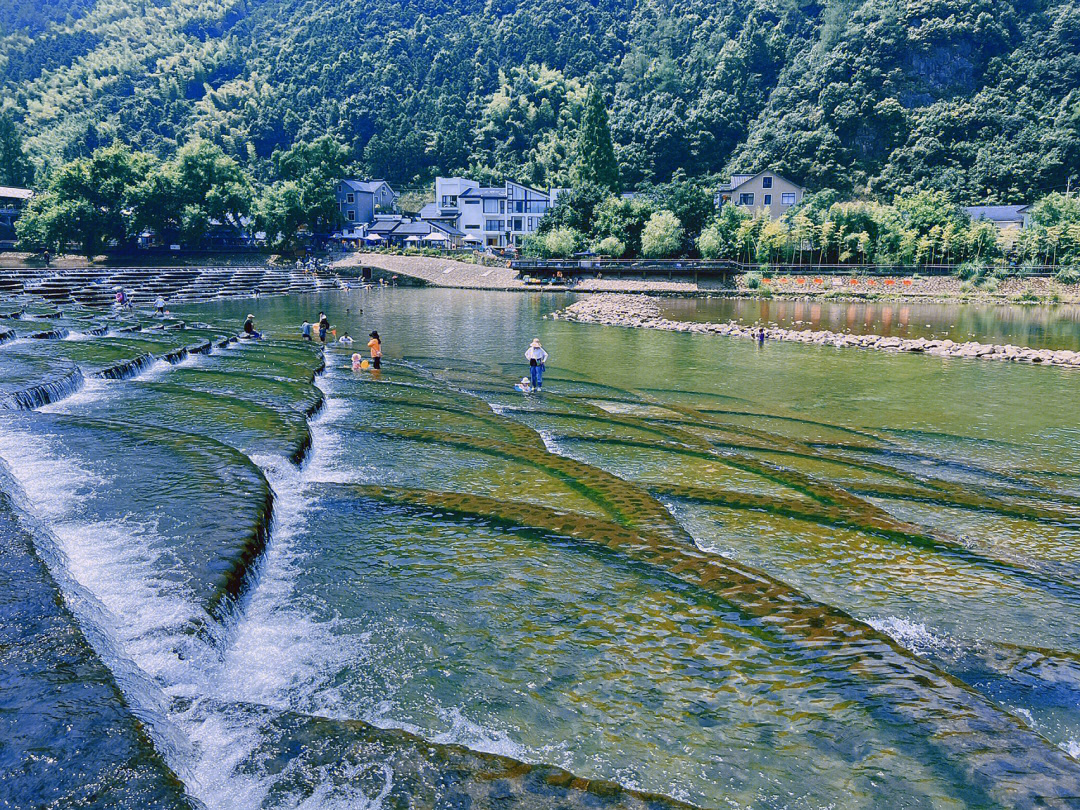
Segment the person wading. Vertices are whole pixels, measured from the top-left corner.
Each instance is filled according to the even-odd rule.
[[[380,370],[382,353],[381,346],[381,339],[377,331],[371,331],[368,345],[371,355],[372,367]]]
[[[530,379],[532,387],[535,391],[541,391],[544,368],[549,355],[543,348],[538,337],[531,343],[525,355],[530,364]]]
[[[320,341],[324,344],[326,341],[326,335],[330,328],[330,324],[324,312],[320,312],[318,324]]]

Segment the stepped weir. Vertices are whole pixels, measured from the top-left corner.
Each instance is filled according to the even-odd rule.
[[[78,302],[84,286],[112,288],[112,275],[0,298],[0,475],[0,667],[11,674],[14,748],[0,749],[0,803],[111,808],[595,808],[970,807],[1071,807],[1080,789],[1080,446],[1063,418],[1075,392],[1045,369],[978,363],[951,367],[788,344],[774,346],[543,320],[545,299],[504,294],[374,288],[251,301],[249,283],[265,294],[314,291],[310,276],[279,288],[238,269],[207,269],[230,279],[200,298],[200,277],[144,276],[129,285],[141,304],[163,294],[189,301],[165,318]],[[377,327],[386,339],[383,369],[353,371],[348,345],[302,341],[295,326],[319,309],[355,336]],[[1043,407],[1021,411],[986,408],[976,425],[932,409],[972,396],[1005,403],[1034,388]],[[541,395],[517,393],[523,349],[539,333],[553,358]],[[890,403],[933,390],[917,425]],[[265,340],[237,339],[246,312],[255,312]],[[40,760],[65,761],[63,777],[50,780]]]

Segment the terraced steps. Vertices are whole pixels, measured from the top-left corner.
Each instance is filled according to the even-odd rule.
[[[0,294],[30,293],[42,299],[60,304],[73,302],[94,307],[108,307],[114,303],[117,289],[122,289],[129,294],[133,303],[140,306],[151,306],[160,295],[170,304],[200,302],[232,297],[249,297],[256,291],[261,295],[281,295],[339,286],[337,275],[322,278],[290,268],[260,265],[247,267],[149,268],[0,269]]]

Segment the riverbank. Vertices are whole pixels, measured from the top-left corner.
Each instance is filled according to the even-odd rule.
[[[1060,283],[1048,277],[992,279],[977,283],[950,276],[879,278],[864,276],[777,276],[749,273],[729,278],[694,279],[658,274],[630,278],[598,275],[576,277],[566,289],[586,293],[639,293],[682,296],[715,295],[785,299],[963,301],[995,303],[1063,303],[1080,302],[1080,285]],[[416,279],[437,287],[528,291],[546,290],[549,286],[526,283],[518,272],[508,267],[494,267],[447,258],[374,252],[348,254],[332,263],[335,270],[369,267],[387,274]]]
[[[662,317],[660,307],[655,298],[643,295],[602,294],[589,297],[551,315],[553,319],[622,327],[655,329],[696,334],[710,334],[757,340],[763,330],[765,339],[841,347],[930,354],[939,356],[1006,361],[1072,367],[1080,367],[1080,352],[1067,350],[1037,349],[1009,344],[993,344],[974,341],[962,342],[921,338],[910,339],[872,334],[854,334],[824,330],[797,330],[771,326],[761,327],[745,326],[732,321],[721,323],[680,321]]]

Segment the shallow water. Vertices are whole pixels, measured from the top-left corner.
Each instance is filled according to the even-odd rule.
[[[551,806],[553,778],[511,762],[541,763],[702,806],[755,808],[1067,806],[1080,784],[1080,432],[1073,425],[1080,397],[1071,371],[591,326],[543,319],[568,296],[379,288],[193,307],[181,316],[235,331],[249,310],[270,340],[152,364],[126,380],[91,376],[104,360],[191,343],[195,333],[88,338],[58,357],[86,368],[88,384],[67,399],[0,423],[0,459],[63,553],[51,564],[101,605],[78,620],[112,640],[117,680],[168,765],[206,807],[400,807],[412,796],[423,806]],[[551,355],[543,395],[514,392],[531,337],[540,336]],[[358,344],[327,347],[325,360],[297,334],[321,309]],[[373,327],[384,336],[383,372],[351,372],[348,357]],[[25,378],[52,373],[52,356],[15,341],[8,362]],[[633,806],[643,798],[568,790],[557,799],[569,806]],[[481,775],[493,768],[507,773],[493,788]]]
[[[678,298],[662,301],[663,316],[673,319],[700,322],[724,322],[732,320],[745,325],[772,324],[791,329],[805,329],[914,338],[952,339],[957,342],[976,341],[1042,348],[1080,350],[1080,306],[1069,304],[1041,306],[970,303],[788,300],[769,300],[738,298]]]

